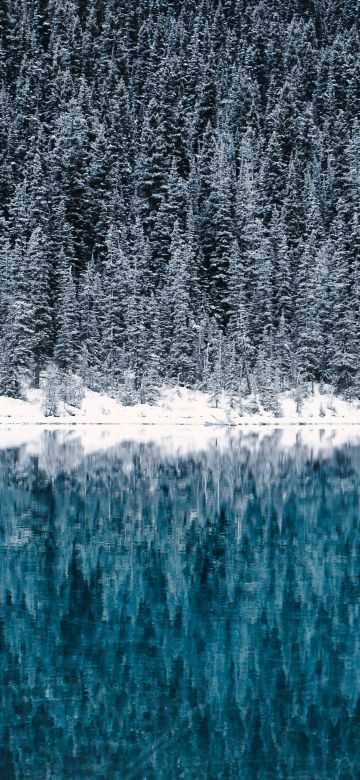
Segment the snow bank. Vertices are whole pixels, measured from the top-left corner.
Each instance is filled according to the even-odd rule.
[[[214,445],[219,450],[245,444],[252,448],[260,445],[263,440],[276,434],[278,445],[284,448],[307,447],[312,454],[326,451],[349,444],[360,443],[360,409],[357,402],[350,403],[329,394],[315,394],[304,400],[301,415],[297,414],[295,402],[288,393],[281,397],[282,416],[275,418],[271,413],[263,411],[253,415],[245,411],[243,415],[230,407],[229,401],[224,395],[218,408],[213,408],[209,396],[203,393],[182,388],[163,390],[158,406],[151,406],[146,404],[127,407],[106,396],[87,390],[80,409],[69,407],[62,417],[43,417],[41,391],[29,391],[27,401],[0,397],[0,449],[25,446],[36,454],[40,432],[57,431],[56,440],[64,443],[77,442],[83,454],[110,449],[123,442],[157,443],[162,452],[181,455],[202,451]]]
[[[281,416],[277,417],[262,409],[255,415],[246,410],[246,403],[242,415],[224,394],[216,408],[212,405],[209,394],[183,388],[164,388],[157,405],[139,404],[132,406],[125,406],[110,397],[87,390],[80,409],[68,406],[61,417],[45,417],[42,411],[41,391],[30,390],[25,401],[0,396],[0,425],[8,424],[27,425],[44,425],[48,426],[90,424],[133,426],[145,425],[158,426],[258,426],[269,425],[277,427],[307,425],[325,427],[329,426],[360,425],[360,405],[358,401],[348,402],[329,393],[316,393],[304,399],[300,415],[296,410],[296,404],[290,393],[283,394],[280,398]]]

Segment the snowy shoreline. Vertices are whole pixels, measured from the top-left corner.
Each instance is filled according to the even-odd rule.
[[[215,448],[219,451],[239,446],[256,447],[262,440],[277,436],[277,446],[287,449],[304,445],[311,457],[320,452],[331,452],[335,448],[360,443],[360,412],[356,402],[350,403],[332,395],[316,393],[305,398],[299,416],[296,411],[296,404],[290,393],[280,397],[281,418],[260,408],[260,413],[252,414],[244,408],[242,416],[232,406],[224,394],[217,408],[212,407],[208,394],[182,388],[164,388],[157,405],[140,404],[126,407],[109,397],[87,390],[80,408],[65,406],[60,417],[45,417],[42,411],[42,391],[29,390],[25,401],[0,396],[0,449],[23,447],[33,453],[41,452],[47,439],[53,437],[51,446],[76,446],[82,454],[111,450],[125,441],[157,446],[168,455],[186,455]]]
[[[208,394],[185,388],[164,388],[157,405],[141,404],[126,406],[107,396],[86,389],[80,408],[65,405],[58,416],[44,416],[42,409],[42,391],[29,390],[27,394],[27,401],[0,396],[0,428],[11,425],[21,426],[34,425],[50,428],[83,426],[87,425],[120,426],[126,428],[130,426],[167,427],[261,428],[265,426],[274,428],[295,427],[339,427],[360,425],[360,404],[356,401],[351,402],[335,396],[331,392],[310,394],[304,399],[300,415],[296,410],[296,403],[291,393],[283,393],[280,399],[281,416],[276,416],[260,407],[257,413],[248,412],[245,403],[241,414],[224,394],[216,408],[212,405]]]

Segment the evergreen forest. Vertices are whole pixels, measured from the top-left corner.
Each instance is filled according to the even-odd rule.
[[[0,0],[0,395],[20,396],[25,383],[38,388],[47,372],[65,384],[75,377],[86,387],[121,398],[124,403],[156,400],[159,385],[181,385],[241,397],[259,392],[274,400],[277,392],[326,382],[348,397],[360,397],[360,234],[359,33],[360,3],[356,0],[68,0]]]

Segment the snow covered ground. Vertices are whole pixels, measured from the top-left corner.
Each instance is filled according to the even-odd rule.
[[[14,447],[24,445],[32,446],[38,439],[40,431],[56,430],[64,436],[64,442],[80,437],[82,450],[87,453],[108,449],[122,441],[157,442],[166,451],[182,454],[202,450],[214,445],[219,448],[232,446],[256,433],[257,443],[277,429],[282,447],[292,447],[298,444],[308,446],[312,452],[336,447],[355,442],[360,443],[360,404],[354,401],[350,403],[332,395],[317,392],[304,400],[301,415],[297,414],[295,402],[290,393],[281,396],[282,416],[276,418],[268,411],[250,415],[245,406],[243,415],[231,407],[229,400],[223,397],[217,409],[212,407],[209,396],[200,392],[182,388],[178,389],[164,389],[157,406],[141,405],[127,407],[106,396],[90,391],[86,392],[80,409],[64,407],[62,417],[45,417],[42,412],[42,400],[40,391],[29,390],[26,401],[0,397],[0,448]]]
[[[184,388],[164,388],[157,405],[141,404],[125,406],[110,397],[87,390],[80,409],[70,406],[64,407],[61,415],[56,417],[45,417],[42,411],[42,402],[41,391],[29,390],[25,401],[0,396],[0,424],[8,423],[26,425],[94,424],[117,425],[159,425],[241,426],[274,425],[282,428],[286,425],[311,425],[330,426],[360,425],[360,401],[348,402],[329,393],[316,392],[304,399],[300,415],[296,410],[296,403],[291,393],[283,393],[280,399],[281,417],[276,417],[270,412],[262,410],[255,414],[247,410],[245,401],[242,415],[224,394],[217,408],[212,404],[208,394]]]

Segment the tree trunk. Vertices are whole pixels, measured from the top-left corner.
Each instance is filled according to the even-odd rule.
[[[35,360],[34,375],[34,387],[35,389],[39,389],[40,385],[40,364],[38,359]]]

